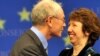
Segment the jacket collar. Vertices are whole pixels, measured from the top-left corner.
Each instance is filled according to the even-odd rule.
[[[84,56],[89,54],[90,53],[94,53],[94,50],[91,48],[93,47],[91,47],[87,44],[81,51],[78,55],[79,56]],[[71,48],[68,54],[70,56],[71,56],[73,52],[73,48]]]

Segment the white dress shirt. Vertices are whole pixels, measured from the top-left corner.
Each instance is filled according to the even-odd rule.
[[[48,44],[46,38],[36,27],[32,26],[31,29],[38,37],[42,44],[44,48],[44,50],[45,48],[48,55],[48,48],[47,50]]]

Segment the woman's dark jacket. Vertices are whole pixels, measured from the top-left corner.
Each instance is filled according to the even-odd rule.
[[[83,49],[77,56],[100,56],[100,54],[95,52],[92,47],[91,47],[88,45],[86,45]],[[73,50],[73,48],[69,49],[65,49],[62,51],[61,52],[59,55],[60,56],[72,56]]]

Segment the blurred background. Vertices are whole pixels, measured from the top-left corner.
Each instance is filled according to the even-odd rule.
[[[35,4],[39,1],[37,0],[0,0],[0,56],[10,56],[8,55],[11,50],[11,49],[16,41],[23,32],[24,32],[31,27],[32,23],[31,24],[31,19],[30,14],[31,16],[31,10],[34,4]],[[68,19],[69,13],[73,10],[77,8],[84,7],[88,8],[92,10],[100,17],[100,0],[56,0],[57,2],[61,2],[65,13],[66,24],[68,23]],[[49,47],[48,46],[49,52],[49,56],[58,56],[62,49],[63,50],[65,48],[70,47],[70,41],[67,35],[67,27],[66,27],[62,34],[62,37],[58,38],[59,37],[54,37],[50,40],[48,41]],[[96,52],[100,53],[100,38],[95,44],[93,47],[95,51],[98,51]]]

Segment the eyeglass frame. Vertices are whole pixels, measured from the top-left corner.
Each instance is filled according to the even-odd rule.
[[[65,19],[58,19],[59,18],[55,16],[51,16],[57,19],[62,21],[64,23],[65,23]]]

